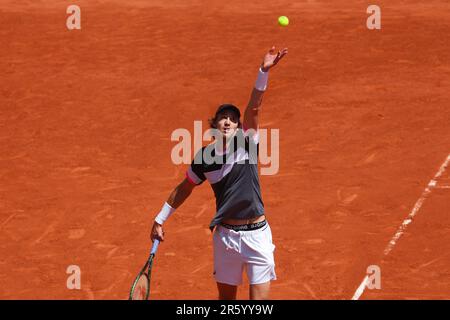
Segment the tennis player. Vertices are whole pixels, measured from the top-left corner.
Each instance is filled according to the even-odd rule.
[[[213,232],[214,276],[218,286],[219,299],[228,300],[236,299],[237,288],[242,282],[243,273],[245,270],[250,284],[249,298],[253,300],[269,299],[270,281],[276,279],[274,256],[274,248],[271,230],[264,213],[264,207],[260,190],[257,162],[259,140],[258,127],[258,118],[263,96],[267,87],[269,71],[288,53],[287,48],[277,52],[273,46],[265,55],[259,69],[257,79],[244,115],[242,125],[240,110],[232,104],[224,104],[219,107],[210,122],[211,127],[216,130],[215,141],[198,151],[186,173],[186,177],[172,192],[155,219],[151,232],[151,239],[164,241],[163,224],[169,217],[189,196],[194,188],[206,180],[210,183],[216,198],[216,213],[210,224],[210,228]]]

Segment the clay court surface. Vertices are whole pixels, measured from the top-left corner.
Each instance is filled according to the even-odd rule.
[[[277,281],[272,283],[272,299],[351,299],[371,264],[381,266],[381,290],[365,290],[360,299],[450,299],[450,168],[446,169],[412,221],[388,256],[382,253],[450,153],[450,4],[446,1],[376,1],[382,11],[382,30],[369,31],[366,27],[368,1],[196,1],[72,1],[81,7],[81,30],[66,30],[67,1],[22,1],[0,0],[0,255],[0,299],[126,299],[132,281],[146,259],[150,246],[149,233],[152,220],[174,187],[183,179],[187,165],[173,165],[170,155],[175,143],[170,140],[173,129],[185,128],[193,132],[194,120],[206,121],[218,104],[232,102],[245,109],[261,59],[271,45],[290,48],[287,57],[272,71],[261,115],[261,128],[280,129],[280,165],[278,175],[261,176],[262,193],[275,244]],[[212,237],[208,227],[216,206],[209,183],[203,183],[165,225],[166,240],[159,248],[152,276],[152,299],[214,299],[218,296],[212,274]],[[66,289],[66,267],[77,264],[81,269],[81,290]],[[276,24],[279,15],[289,16],[291,23],[286,29]],[[237,298],[247,299],[247,286],[240,287]]]

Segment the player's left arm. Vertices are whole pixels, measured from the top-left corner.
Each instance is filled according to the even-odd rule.
[[[261,64],[257,80],[251,94],[250,99],[247,106],[244,114],[244,118],[243,125],[246,130],[251,129],[258,130],[258,113],[261,106],[264,93],[267,87],[268,77],[269,70],[273,67],[288,53],[287,47],[280,51],[276,52],[274,45],[265,55]]]

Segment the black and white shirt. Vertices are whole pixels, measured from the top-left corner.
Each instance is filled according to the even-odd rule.
[[[216,199],[216,213],[210,224],[211,229],[225,219],[250,219],[264,214],[264,206],[261,195],[258,173],[258,162],[259,137],[258,133],[253,134],[249,134],[252,130],[244,131],[238,128],[224,154],[223,150],[223,145],[217,141],[204,147],[198,151],[186,173],[188,180],[197,185],[201,184],[207,179],[213,189]]]

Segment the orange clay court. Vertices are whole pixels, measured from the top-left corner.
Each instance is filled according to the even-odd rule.
[[[450,5],[447,0],[376,1],[381,9],[381,30],[368,30],[366,25],[368,1],[291,1],[183,0],[75,1],[81,9],[81,30],[67,30],[67,1],[24,1],[0,0],[0,204],[0,299],[126,299],[132,282],[148,255],[151,222],[174,187],[183,179],[187,165],[173,165],[171,132],[180,127],[193,131],[194,120],[202,120],[204,130],[215,107],[227,101],[245,109],[263,54],[272,46],[289,48],[289,56],[272,71],[261,111],[261,128],[280,129],[280,165],[278,175],[260,176],[267,217],[272,227],[278,280],[272,282],[271,299],[351,299],[360,287],[369,264],[381,267],[381,289],[359,291],[359,299],[450,299],[450,169],[447,161],[450,153]],[[159,248],[152,274],[151,299],[217,299],[217,293],[212,271],[212,240],[208,225],[215,211],[214,194],[207,183],[201,185],[165,225],[166,240]],[[66,268],[77,264],[81,270],[81,290],[68,290]],[[276,20],[283,14],[291,20],[287,28],[279,27]],[[245,284],[238,290],[238,298],[248,297]],[[394,236],[401,233],[388,254],[384,253]]]

